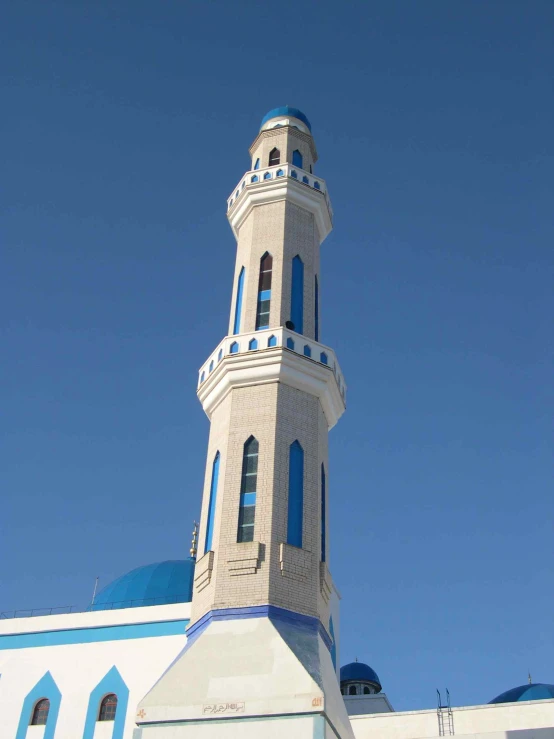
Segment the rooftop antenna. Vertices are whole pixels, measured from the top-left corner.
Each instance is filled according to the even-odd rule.
[[[194,521],[192,536],[192,540],[191,544],[190,553],[191,558],[196,559],[197,550],[198,528],[198,522]]]
[[[91,606],[91,608],[94,604],[97,592],[98,585],[99,581],[99,576],[96,576],[95,581],[95,583],[92,597]]]

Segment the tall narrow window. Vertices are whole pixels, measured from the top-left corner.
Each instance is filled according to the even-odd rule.
[[[303,310],[304,288],[304,265],[299,255],[294,257],[292,264],[292,279],[291,302],[291,320],[294,325],[294,330],[298,333],[303,334]]]
[[[98,721],[114,721],[115,719],[117,708],[117,702],[118,702],[116,694],[111,693],[105,696],[102,700],[100,704],[99,712],[98,717]]]
[[[50,706],[50,702],[48,698],[44,698],[36,702],[31,718],[30,725],[46,725],[48,717]]]
[[[322,463],[321,468],[321,561],[326,562],[326,478],[324,465]]]
[[[292,160],[292,164],[297,167],[302,168],[303,166],[303,158],[301,153],[298,149],[293,152]]]
[[[217,492],[219,468],[220,456],[219,452],[217,452],[213,462],[208,513],[208,518],[206,530],[205,548],[204,549],[205,553],[212,549],[213,532],[217,497]]]
[[[251,436],[244,445],[240,495],[239,516],[237,539],[239,543],[253,541],[254,531],[255,514],[257,483],[258,459],[259,446],[257,440]]]
[[[318,278],[316,274],[315,279],[315,291],[314,295],[315,303],[315,340],[319,342],[319,291]]]
[[[277,148],[273,148],[275,149],[272,149],[269,155],[269,166],[277,165],[280,164],[280,152]]]
[[[271,293],[272,271],[272,256],[267,251],[261,259],[260,266],[256,323],[256,330],[269,327]]]
[[[233,333],[236,334],[240,333],[240,328],[242,305],[242,301],[244,284],[244,280],[245,270],[243,266],[238,277],[236,298],[235,309],[234,324]]]
[[[261,159],[257,158],[254,165],[253,169],[256,170],[258,170],[260,167],[260,160]]]
[[[304,452],[299,442],[295,441],[290,447],[289,454],[289,481],[287,535],[287,543],[300,548],[302,547],[303,516],[303,500]]]

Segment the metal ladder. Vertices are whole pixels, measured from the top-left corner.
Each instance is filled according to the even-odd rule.
[[[438,700],[437,707],[437,712],[439,735],[440,736],[454,735],[454,722],[452,708],[451,710],[450,695],[448,689],[446,689],[446,704],[442,703],[441,694],[437,688],[437,696]]]

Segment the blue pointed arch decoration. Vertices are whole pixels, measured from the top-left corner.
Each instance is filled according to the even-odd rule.
[[[117,707],[111,737],[111,739],[123,739],[124,730],[128,704],[129,690],[127,686],[116,667],[114,665],[96,686],[90,694],[82,739],[93,739],[101,700],[106,695],[112,693],[117,696]]]
[[[35,685],[27,695],[24,700],[15,739],[25,739],[30,722],[32,712],[37,701],[43,698],[48,698],[50,702],[50,707],[44,733],[44,739],[53,739],[55,731],[62,697],[61,693],[50,672],[48,670],[44,675]]]
[[[304,450],[297,439],[291,445],[289,451],[289,479],[288,502],[287,537],[287,543],[302,549],[303,531],[304,477]]]
[[[292,278],[291,301],[291,320],[294,325],[294,329],[298,334],[303,334],[303,322],[304,282],[304,264],[299,255],[296,255],[292,261]]]
[[[235,335],[240,333],[240,328],[242,308],[242,304],[244,284],[245,270],[244,265],[241,269],[237,283],[237,291],[236,296],[235,311],[233,332]]]
[[[212,546],[213,535],[215,516],[217,496],[218,481],[220,460],[220,454],[218,450],[213,460],[209,502],[208,511],[208,519],[206,529],[206,534],[204,552],[205,553],[211,550]]]

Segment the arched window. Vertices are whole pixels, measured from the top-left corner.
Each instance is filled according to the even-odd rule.
[[[238,353],[239,349],[239,345],[237,342],[233,342],[230,347],[230,352],[231,354]]]
[[[255,350],[257,350],[258,346],[258,342],[257,339],[251,339],[249,342],[249,343],[248,347],[250,351]]]
[[[299,150],[295,150],[294,152],[293,150],[292,160],[292,164],[297,167],[302,168],[303,166],[303,158],[301,153]]]
[[[239,515],[237,539],[237,543],[249,542],[253,542],[257,485],[258,457],[259,447],[258,442],[252,435],[245,443],[243,453],[243,457],[239,511]]]
[[[205,553],[211,550],[212,546],[214,523],[216,506],[220,455],[217,451],[212,467],[212,472],[209,503],[208,510],[208,518],[206,530],[206,535],[204,551]]]
[[[50,708],[50,700],[46,698],[42,698],[36,702],[31,717],[30,725],[46,725]]]
[[[315,181],[314,184],[314,188],[320,190],[320,183],[317,181]]]
[[[271,294],[272,270],[272,256],[267,251],[262,257],[260,263],[260,269],[258,291],[258,296],[256,322],[256,330],[269,327]]]
[[[242,303],[244,286],[245,268],[242,266],[239,276],[237,284],[237,289],[235,307],[235,311],[233,333],[236,334],[240,333],[240,328],[242,307]]]
[[[322,463],[321,468],[321,561],[326,562],[326,478],[324,465]]]
[[[291,320],[294,325],[294,330],[298,333],[303,334],[303,313],[304,291],[304,265],[302,259],[297,254],[292,261],[292,277],[291,300]]]
[[[255,175],[251,177],[251,183],[255,183],[259,181],[259,179],[257,175]]]
[[[308,184],[309,184],[309,180],[307,176],[303,176],[302,181],[303,183]]]
[[[115,720],[117,705],[118,700],[116,694],[112,693],[105,696],[102,700],[100,704],[99,712],[98,717],[98,721],[111,721]]]
[[[286,343],[287,348],[293,350],[294,350],[295,346],[294,340],[290,337],[288,337]]]
[[[309,357],[311,357],[311,349],[309,345],[305,345],[303,350],[304,356]]]
[[[284,171],[282,169],[278,169],[280,170],[277,170],[276,175],[277,177],[281,177],[284,176]]]
[[[218,353],[217,360],[219,363],[222,359],[223,355],[223,349],[220,349]]]
[[[268,342],[268,347],[275,347],[277,344],[277,338],[273,335],[269,337]]]
[[[291,172],[291,177],[292,177],[297,179],[298,177],[297,171],[293,170]]]
[[[322,363],[326,365],[328,364],[328,357],[326,353],[325,352],[321,352],[320,357],[321,364]]]
[[[351,695],[356,695],[357,693],[357,689],[355,685],[351,685],[348,690],[348,694]]]
[[[209,368],[209,369],[210,374],[213,370],[214,366],[214,361],[213,359],[210,363]]]
[[[257,158],[254,165],[253,169],[256,170],[258,170],[260,166],[260,160],[261,159]]]
[[[314,295],[315,305],[315,340],[319,342],[319,293],[318,278],[316,274],[315,279],[315,291]]]
[[[269,155],[269,166],[277,165],[280,164],[280,152],[277,148],[273,148],[275,149],[272,149]]]
[[[201,383],[204,382],[205,376],[205,372],[202,372],[200,377],[200,381]]]
[[[290,446],[289,453],[289,480],[288,503],[287,538],[287,543],[302,549],[303,515],[304,451],[299,442],[296,441]]]
[[[363,690],[363,694],[371,694],[370,688],[368,686],[364,686]]]

